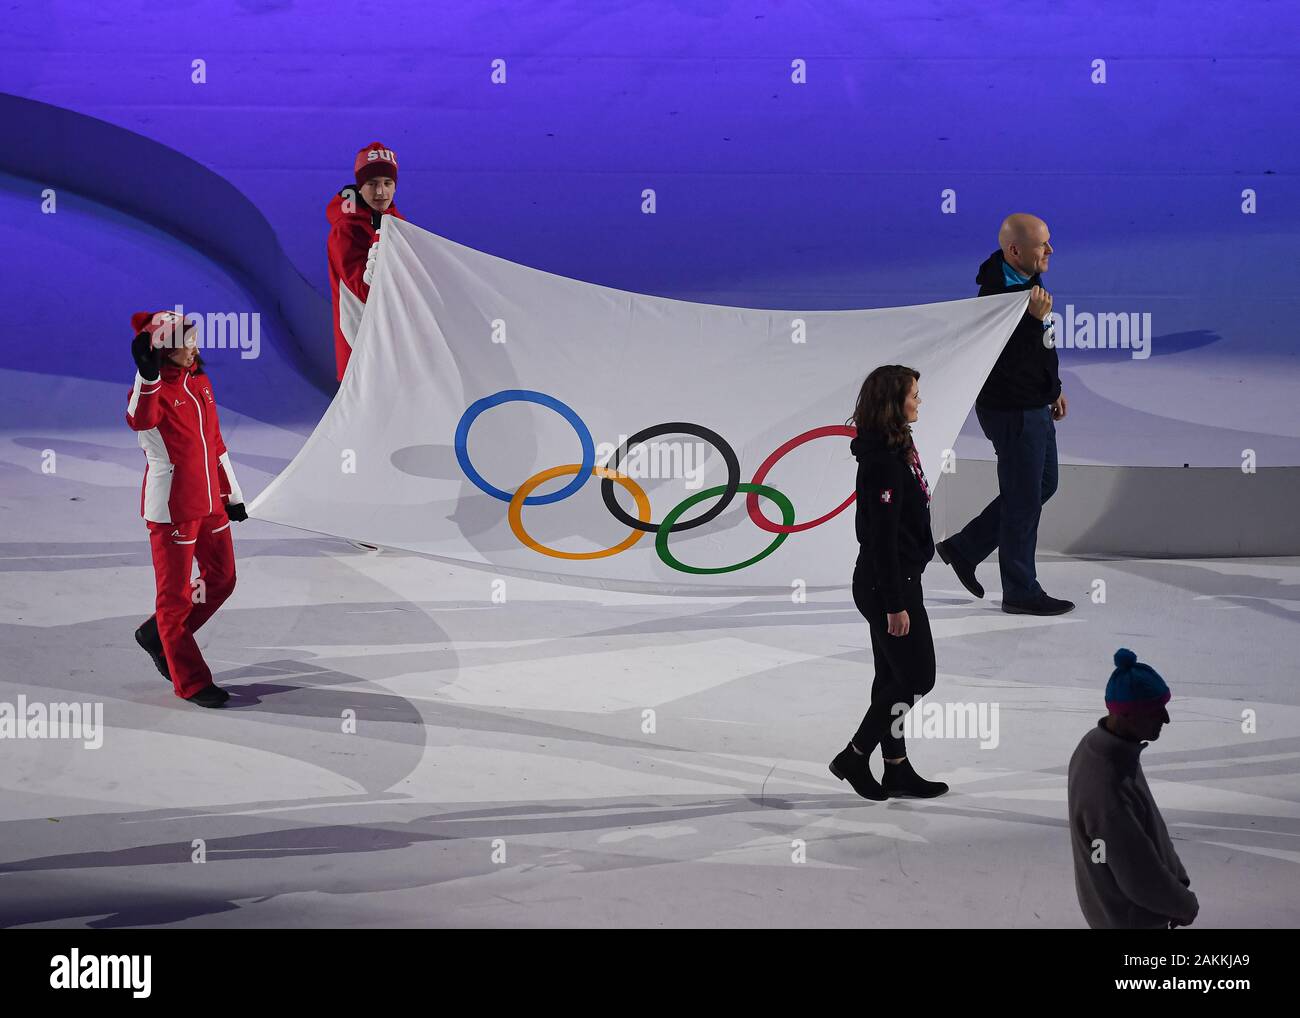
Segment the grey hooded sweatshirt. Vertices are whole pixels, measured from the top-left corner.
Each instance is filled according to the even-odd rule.
[[[1091,928],[1165,928],[1171,918],[1187,924],[1196,917],[1199,906],[1140,766],[1139,755],[1146,744],[1120,738],[1105,727],[1104,718],[1080,742],[1069,762],[1067,792],[1076,888],[1084,916]],[[1092,862],[1098,839],[1104,844],[1104,862]]]

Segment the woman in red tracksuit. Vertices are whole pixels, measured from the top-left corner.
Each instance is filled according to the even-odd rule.
[[[149,530],[156,581],[156,613],[136,630],[135,639],[152,657],[159,671],[172,682],[176,695],[204,707],[222,707],[230,695],[215,684],[193,636],[232,593],[236,579],[230,521],[247,519],[243,499],[221,434],[211,385],[198,354],[190,324],[172,312],[139,312],[131,320],[136,334],[131,350],[138,369],[125,414],[128,425],[137,433],[146,458],[141,511]],[[191,570],[197,558],[201,578],[191,584]]]
[[[327,216],[330,226],[327,251],[332,298],[337,374],[339,382],[343,379],[369,291],[373,266],[377,253],[383,219],[388,216],[404,219],[394,204],[397,176],[397,161],[394,153],[377,141],[359,151],[354,162],[355,184],[343,187],[327,205]]]

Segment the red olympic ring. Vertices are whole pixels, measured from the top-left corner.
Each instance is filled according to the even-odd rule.
[[[754,475],[751,484],[761,485],[771,468],[786,454],[798,446],[818,438],[834,436],[856,437],[856,429],[850,425],[830,425],[812,429],[789,440],[779,447],[763,462]],[[829,520],[844,510],[856,500],[856,490],[841,504],[819,518],[803,523],[785,525],[771,522],[760,511],[758,493],[750,492],[746,499],[746,507],[751,520],[761,529],[770,533],[786,534],[809,530]]]

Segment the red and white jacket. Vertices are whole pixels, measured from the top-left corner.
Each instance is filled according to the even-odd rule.
[[[137,372],[126,411],[127,424],[136,432],[147,460],[143,484],[141,514],[147,521],[160,523],[187,522],[225,509],[223,504],[244,502],[222,435],[209,376],[192,366],[185,369],[164,361],[158,379],[148,382]]]
[[[370,288],[364,278],[370,248],[381,236],[373,225],[374,212],[360,196],[358,187],[348,186],[333,197],[327,207],[327,218],[330,224],[328,244],[328,259],[333,312],[337,374],[338,380],[342,381]],[[393,203],[381,215],[405,220]]]

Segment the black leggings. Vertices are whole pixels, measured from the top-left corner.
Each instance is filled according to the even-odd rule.
[[[889,636],[887,613],[867,571],[858,567],[853,576],[853,593],[855,604],[869,624],[875,672],[871,693],[871,704],[853,739],[854,746],[868,756],[878,744],[885,759],[896,759],[906,755],[905,740],[890,730],[897,716],[894,711],[895,704],[905,704],[909,710],[915,696],[923,696],[931,691],[935,683],[936,665],[934,648],[928,616],[924,607],[920,575],[904,578],[904,608],[909,616],[910,627],[907,636]]]

